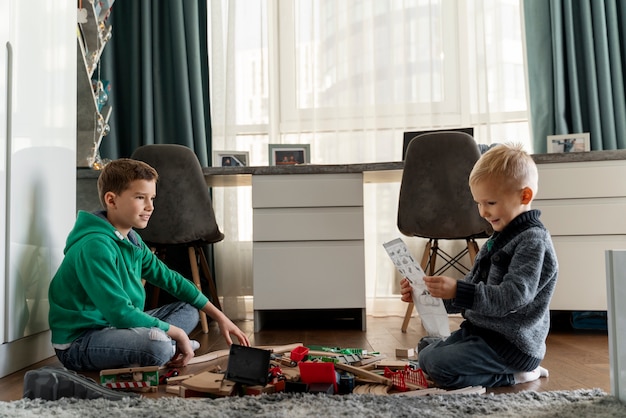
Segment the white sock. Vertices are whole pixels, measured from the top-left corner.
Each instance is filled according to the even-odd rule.
[[[200,348],[200,343],[198,341],[194,340],[190,340],[191,346],[194,351],[195,351]]]
[[[527,383],[538,379],[541,377],[549,377],[549,370],[544,368],[540,366],[533,371],[527,372],[523,372],[515,373],[514,376],[515,384]]]

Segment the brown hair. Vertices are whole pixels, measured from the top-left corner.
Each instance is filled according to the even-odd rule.
[[[490,149],[482,155],[473,168],[469,177],[469,184],[473,185],[485,179],[489,179],[501,181],[503,185],[507,186],[514,190],[520,190],[528,186],[533,191],[533,195],[536,195],[538,188],[538,171],[535,163],[531,156],[524,150],[522,144],[500,144]]]
[[[97,183],[99,199],[103,208],[107,207],[103,196],[108,192],[112,192],[119,195],[130,186],[131,182],[138,180],[158,181],[158,175],[156,170],[146,163],[141,161],[125,158],[121,158],[110,162],[105,165],[101,172]]]

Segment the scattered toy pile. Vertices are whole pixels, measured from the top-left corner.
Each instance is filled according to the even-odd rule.
[[[278,392],[300,392],[333,394],[366,393],[385,395],[392,394],[416,396],[449,393],[485,393],[484,387],[473,387],[452,391],[429,387],[429,383],[416,362],[405,358],[413,355],[413,349],[396,349],[397,360],[387,360],[385,356],[378,353],[370,353],[361,349],[317,346],[304,346],[301,342],[278,347],[247,347],[233,344],[229,350],[218,351],[194,358],[190,364],[196,364],[228,356],[228,365],[225,373],[218,366],[193,375],[179,375],[176,369],[168,370],[159,378],[156,368],[140,368],[105,370],[101,371],[101,384],[110,388],[149,390],[156,390],[157,384],[167,384],[166,392],[186,398],[193,397],[221,397],[239,395],[255,395]]]

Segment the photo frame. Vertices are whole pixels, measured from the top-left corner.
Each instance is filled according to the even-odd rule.
[[[282,165],[289,165],[310,164],[310,144],[268,144],[269,156],[269,163],[271,166]]]
[[[213,156],[213,167],[224,167],[249,166],[249,152],[245,151],[214,151]]]
[[[553,135],[547,136],[547,153],[559,153],[582,152],[590,151],[590,133],[579,133],[577,134]]]

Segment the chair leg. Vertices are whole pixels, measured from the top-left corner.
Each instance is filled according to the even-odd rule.
[[[431,257],[430,253],[432,245],[433,240],[429,240],[425,247],[422,258],[421,262],[421,266],[425,273],[428,264]],[[404,334],[408,328],[408,324],[411,318],[413,311],[414,307],[414,303],[410,302],[407,307],[407,310],[405,314],[401,329]],[[433,262],[430,266],[428,274],[432,275],[434,268],[434,261],[436,261],[436,253],[431,260]]]
[[[198,268],[198,264],[196,254],[196,250],[193,246],[189,246],[188,249],[189,258],[192,275],[193,281],[197,288],[202,291],[199,272]],[[205,334],[209,332],[208,323],[206,313],[200,310],[199,312],[202,330]]]
[[[478,244],[477,243],[475,239],[468,239],[467,242],[467,248],[469,253],[470,261],[470,267],[473,266],[476,257],[479,250]]]
[[[197,247],[197,251],[199,252],[200,257],[200,261],[203,272],[208,282],[210,295],[212,299],[212,303],[220,310],[222,310],[214,280],[210,271],[207,259],[202,247]]]

